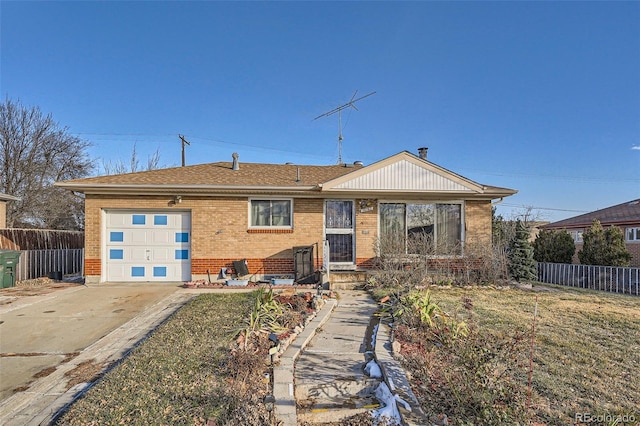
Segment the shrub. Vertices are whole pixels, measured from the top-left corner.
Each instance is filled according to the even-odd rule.
[[[529,236],[529,231],[521,221],[517,221],[515,236],[510,245],[508,254],[509,262],[509,272],[512,278],[519,282],[523,280],[527,281],[536,279],[536,265],[533,256],[533,248],[528,240]]]
[[[593,223],[590,229],[583,233],[583,248],[577,253],[581,264],[590,265],[615,266],[628,266],[632,256],[627,250],[624,243],[624,236],[622,232],[619,228],[612,226],[604,230],[600,222],[596,219]]]
[[[534,259],[539,262],[566,263],[572,263],[572,259],[575,252],[575,244],[571,235],[565,230],[548,230],[544,229],[540,231],[533,244],[534,252]]]

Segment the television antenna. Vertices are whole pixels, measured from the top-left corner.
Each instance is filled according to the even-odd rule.
[[[349,102],[346,103],[316,117],[314,120],[332,115],[336,113],[338,114],[338,123],[339,127],[338,142],[338,164],[343,164],[342,157],[342,143],[343,139],[342,130],[341,111],[350,107],[358,111],[358,109],[355,105],[355,101],[356,102],[363,99],[375,94],[376,92],[374,91],[356,99],[355,98],[357,94],[357,89],[353,95]]]

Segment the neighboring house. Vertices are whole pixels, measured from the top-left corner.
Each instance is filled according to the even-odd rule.
[[[7,205],[6,207],[7,202],[12,201],[19,201],[20,198],[6,194],[0,192],[0,229],[6,228],[7,210]]]
[[[578,264],[577,252],[582,249],[583,243],[582,234],[590,228],[594,220],[598,219],[604,228],[612,226],[616,226],[620,228],[624,234],[627,249],[632,255],[630,266],[640,267],[640,199],[630,201],[603,209],[544,225],[542,229],[566,229],[572,236],[576,245],[576,254],[573,261]]]
[[[420,157],[404,151],[365,167],[359,162],[349,165],[311,166],[307,165],[242,163],[233,154],[233,162],[222,162],[57,182],[57,186],[85,194],[85,273],[87,282],[122,281],[181,281],[206,278],[208,271],[214,279],[221,269],[232,266],[232,261],[246,259],[249,272],[259,279],[294,273],[293,247],[316,246],[316,255],[332,270],[365,270],[374,267],[376,259],[375,246],[378,236],[394,230],[409,235],[417,229],[431,234],[434,238],[462,245],[474,243],[490,244],[492,224],[492,200],[512,195],[518,191],[476,183],[426,160],[426,149],[422,149]],[[329,242],[329,261],[322,259],[324,240]]]

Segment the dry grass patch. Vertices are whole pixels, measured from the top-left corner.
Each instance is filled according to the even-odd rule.
[[[253,299],[251,293],[238,294],[208,294],[199,296],[175,314],[138,347],[121,363],[109,372],[62,416],[57,420],[57,424],[74,425],[141,424],[203,425],[210,419],[210,424],[225,425],[267,425],[268,415],[261,402],[267,390],[262,380],[265,369],[264,357],[245,354],[234,357],[230,355],[231,336],[229,331],[234,324],[238,324],[250,309]]]
[[[482,386],[497,377],[489,392],[502,392],[509,406],[520,406],[512,418],[552,425],[574,424],[576,412],[594,415],[633,415],[636,421],[640,420],[638,405],[640,398],[640,298],[589,291],[566,289],[536,292],[510,288],[506,289],[431,287],[432,299],[444,310],[471,324],[473,343],[463,339],[452,352],[456,359],[463,359],[467,366],[481,353],[493,354],[490,362],[470,366],[482,374]],[[405,352],[405,366],[413,375],[414,388],[424,403],[424,408],[432,414],[456,412],[454,401],[489,401],[488,406],[477,406],[478,411],[487,410],[484,422],[504,425],[500,398],[486,400],[486,395],[450,395],[458,391],[477,392],[456,380],[476,380],[460,370],[460,364],[447,364],[447,357],[437,346],[427,346],[422,354],[415,350]],[[526,411],[526,401],[530,340],[536,297],[538,303],[531,402],[530,410]],[[452,419],[454,424],[466,424],[470,419],[463,416]],[[437,376],[444,377],[447,386],[438,386]],[[404,337],[410,348],[412,338]]]

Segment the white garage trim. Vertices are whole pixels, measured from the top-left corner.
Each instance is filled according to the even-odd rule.
[[[102,251],[102,272],[101,281],[122,282],[158,282],[187,281],[191,279],[191,211],[161,210],[126,210],[104,209],[103,214]]]

